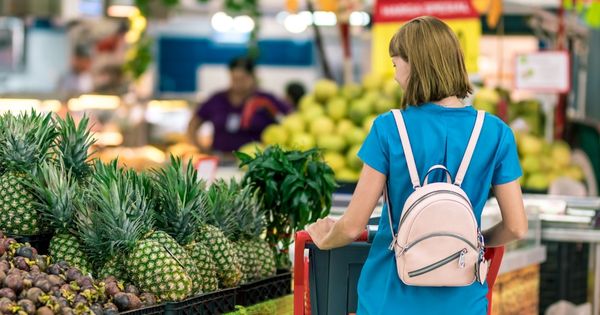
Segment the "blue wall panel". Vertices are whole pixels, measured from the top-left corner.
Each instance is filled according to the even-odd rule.
[[[176,37],[163,36],[158,39],[158,92],[162,93],[167,92],[188,93],[196,91],[197,81],[197,69],[203,64],[226,64],[233,58],[246,54],[247,50],[247,44],[218,43],[208,38]],[[257,63],[261,65],[278,66],[293,66],[306,67],[314,65],[315,60],[313,42],[309,40],[296,40],[271,39],[259,41],[260,56]]]

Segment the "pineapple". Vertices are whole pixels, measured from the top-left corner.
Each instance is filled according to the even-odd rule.
[[[243,187],[233,180],[229,183],[220,180],[212,186],[209,194],[220,202],[212,207],[215,222],[219,222],[221,228],[225,234],[234,244],[236,252],[241,263],[243,275],[242,282],[248,282],[272,275],[275,271],[275,261],[273,253],[265,242],[260,238],[265,229],[265,216],[256,197],[254,190],[248,186]]]
[[[171,164],[164,169],[155,170],[156,210],[157,228],[165,232],[176,240],[178,244],[184,247],[187,253],[176,254],[176,256],[190,256],[194,264],[189,270],[194,282],[195,291],[210,292],[218,289],[217,270],[210,251],[203,245],[195,241],[202,218],[199,214],[205,207],[204,183],[199,181],[199,175],[191,163],[184,167],[180,158],[171,157]],[[172,244],[172,248],[177,248],[176,244]]]
[[[44,234],[48,232],[45,223],[41,222],[39,214],[34,205],[36,199],[30,188],[23,183],[28,182],[36,171],[36,166],[47,160],[49,157],[57,135],[55,126],[50,114],[44,115],[32,111],[15,116],[7,112],[2,116],[0,130],[0,157],[2,172],[0,179],[0,230],[12,235],[28,236]]]
[[[69,171],[65,170],[62,164],[57,166],[53,164],[43,163],[37,172],[37,176],[30,179],[32,180],[25,185],[32,190],[39,201],[34,203],[44,219],[49,222],[54,234],[50,242],[49,251],[52,258],[56,261],[65,261],[70,265],[79,268],[84,274],[91,271],[91,267],[84,253],[78,240],[73,234],[74,219],[77,213],[76,204],[77,206],[76,198],[80,197],[80,191],[77,183]]]
[[[89,118],[85,115],[76,126],[72,116],[68,115],[65,119],[57,119],[58,128],[58,140],[55,150],[66,169],[70,171],[71,175],[81,184],[85,183],[92,171],[92,167],[89,161],[89,153],[90,147],[97,141],[92,137],[91,132],[88,128],[89,124]]]
[[[146,175],[136,173],[132,170],[125,171],[117,167],[117,161],[107,165],[98,163],[90,187],[88,209],[79,216],[77,221],[81,236],[89,256],[97,266],[103,266],[103,270],[109,270],[111,260],[122,257],[123,268],[129,278],[140,290],[154,294],[164,301],[180,301],[192,294],[192,280],[186,269],[167,246],[158,242],[153,235],[154,218],[152,214],[151,182]]]

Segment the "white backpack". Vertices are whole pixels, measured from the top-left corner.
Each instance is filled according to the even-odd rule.
[[[485,115],[483,111],[478,111],[475,125],[454,182],[452,184],[451,175],[445,166],[439,165],[432,166],[425,176],[423,185],[421,185],[402,113],[398,110],[393,110],[414,191],[405,202],[398,226],[398,234],[394,233],[392,222],[392,212],[386,185],[384,192],[384,198],[387,204],[390,228],[393,236],[393,241],[389,248],[395,252],[398,275],[404,284],[416,286],[467,286],[477,280],[483,284],[487,274],[487,262],[483,259],[484,247],[483,238],[477,224],[472,205],[467,195],[461,188],[462,183],[475,148],[483,123]],[[441,169],[446,173],[446,182],[428,183],[428,176],[432,170]]]

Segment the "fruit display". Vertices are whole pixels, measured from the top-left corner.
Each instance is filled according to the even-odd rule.
[[[57,262],[50,256],[38,255],[36,249],[26,244],[18,243],[14,239],[5,237],[0,231],[0,313],[24,315],[84,314],[108,315],[154,305],[158,302],[154,295],[147,293],[141,293],[134,285],[125,285],[113,277],[97,281],[90,276],[62,261]]]
[[[56,292],[41,287],[45,294],[67,299],[66,304],[51,297],[38,301],[36,294],[32,308],[29,302],[19,302],[28,296],[21,287],[17,292],[1,291],[0,310],[1,314],[109,314],[157,303],[182,301],[193,296],[235,286],[243,282],[263,279],[275,273],[273,251],[264,240],[266,218],[254,189],[234,182],[209,188],[200,178],[191,160],[171,157],[170,162],[143,172],[124,166],[117,160],[104,163],[94,155],[90,155],[94,141],[85,116],[77,123],[70,115],[65,118],[31,112],[14,116],[8,113],[0,117],[0,142],[4,145],[0,151],[0,176],[4,186],[0,213],[2,227],[16,235],[37,235],[48,232],[50,256],[40,256],[28,245],[16,245],[16,240],[0,241],[0,261],[8,260],[7,269],[0,265],[0,285],[8,275],[26,272],[46,272],[50,275],[65,275]],[[76,281],[81,277],[87,279],[83,284]],[[33,286],[25,283],[27,289]]]
[[[334,82],[329,80],[319,80],[315,85],[313,93],[304,96],[299,103],[299,111],[287,116],[278,124],[267,127],[261,137],[262,144],[258,148],[270,145],[279,145],[285,148],[304,150],[317,147],[325,151],[325,160],[333,169],[337,180],[347,182],[357,182],[362,162],[355,156],[358,151],[370,129],[376,116],[396,107],[402,95],[402,91],[394,79],[382,77],[377,75],[368,75],[363,78],[362,86],[354,83],[347,84],[340,87]],[[241,151],[249,154],[253,152],[257,144],[251,144],[243,147]]]
[[[578,181],[584,181],[584,174],[580,167],[571,163],[571,150],[568,144],[562,141],[557,141],[553,143],[547,143],[544,139],[530,134],[522,133],[515,133],[516,140],[524,176],[521,179],[521,185],[527,189],[540,191],[547,190],[552,182],[556,179],[562,177],[566,177]]]

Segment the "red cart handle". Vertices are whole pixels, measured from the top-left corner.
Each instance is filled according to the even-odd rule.
[[[312,243],[312,240],[308,232],[304,231],[298,231],[295,236],[294,265],[294,315],[305,315],[304,293],[307,285],[305,281],[304,250],[307,243]],[[369,235],[368,230],[364,230],[356,241],[363,242],[368,241],[368,237]]]

